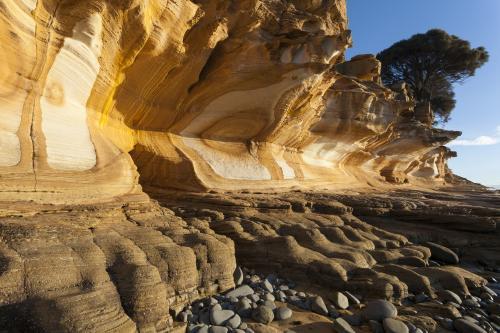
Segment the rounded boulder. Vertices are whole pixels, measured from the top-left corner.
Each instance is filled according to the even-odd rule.
[[[272,309],[268,307],[264,306],[259,306],[253,310],[252,314],[252,318],[256,321],[263,324],[267,324],[271,323],[274,319],[274,314]]]
[[[385,300],[376,300],[368,303],[361,313],[362,317],[365,321],[375,320],[376,321],[381,321],[387,318],[395,318],[397,315],[397,310],[395,306],[391,303]]]

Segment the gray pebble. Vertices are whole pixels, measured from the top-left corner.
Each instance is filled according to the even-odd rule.
[[[488,332],[476,324],[467,320],[459,318],[454,321],[454,328],[460,333],[486,333]]]
[[[200,328],[197,332],[198,333],[209,333],[209,326],[204,326]]]
[[[312,311],[322,315],[328,315],[328,310],[322,298],[323,297],[317,296],[316,297],[312,297],[310,300],[310,304],[311,308]]]
[[[261,286],[263,289],[270,293],[271,293],[275,290],[274,289],[271,283],[268,279],[266,279],[262,282]]]
[[[187,333],[196,333],[200,332],[200,329],[204,327],[206,327],[208,333],[208,326],[203,324],[190,324],[187,329]]]
[[[206,306],[204,304],[203,302],[198,302],[194,304],[193,309],[194,312],[197,313]]]
[[[360,304],[360,300],[354,295],[351,293],[347,291],[344,291],[343,293],[348,299],[350,304]]]
[[[349,299],[343,293],[339,292],[335,292],[332,297],[332,303],[338,308],[343,309],[347,309],[349,306]]]
[[[252,318],[256,321],[263,324],[268,324],[272,322],[274,318],[274,315],[273,310],[265,306],[258,306],[257,308],[253,310],[252,314]]]
[[[210,320],[213,325],[225,325],[226,322],[235,315],[233,311],[229,310],[220,310],[216,308],[218,306],[214,306],[210,311]]]
[[[439,321],[440,325],[444,328],[448,330],[452,330],[454,329],[453,322],[454,321],[449,318],[443,318],[443,319]]]
[[[457,294],[450,290],[443,290],[437,292],[438,296],[443,300],[447,302],[453,302],[458,304],[462,304],[462,300]]]
[[[486,293],[494,297],[498,296],[497,292],[496,292],[487,286],[483,286],[481,289]]]
[[[252,294],[247,296],[249,297],[248,298],[252,301],[254,302],[258,302],[260,299],[260,297],[256,294]]]
[[[371,330],[372,333],[385,333],[384,330],[383,326],[378,321],[370,320],[369,323]]]
[[[293,311],[287,307],[283,306],[278,308],[275,311],[275,315],[277,320],[285,320],[291,318],[293,314]]]
[[[450,249],[442,245],[431,242],[428,242],[424,244],[430,249],[431,253],[431,257],[432,259],[440,261],[447,264],[451,264],[454,265],[459,263],[459,259],[455,252],[454,252]]]
[[[463,305],[467,307],[478,308],[480,307],[480,304],[474,299],[467,299],[463,301]]]
[[[241,320],[240,316],[237,314],[235,314],[232,318],[227,321],[226,326],[227,326],[231,328],[235,329],[239,327],[240,327],[242,321]]]
[[[244,274],[241,268],[238,265],[235,270],[233,274],[234,280],[236,285],[238,286],[242,284],[244,280]]]
[[[252,308],[252,302],[248,299],[245,298],[240,300],[237,306],[237,312],[241,317],[248,318],[251,316]]]
[[[218,300],[216,298],[212,297],[208,298],[207,302],[207,306],[212,306],[216,304],[218,304]]]
[[[285,302],[287,297],[285,293],[283,291],[279,291],[276,295],[276,299],[281,302]]]
[[[262,305],[266,306],[267,307],[268,307],[273,310],[276,309],[276,304],[272,301],[267,300],[265,301],[264,301]]]
[[[395,306],[391,303],[385,300],[376,300],[368,303],[361,313],[363,318],[367,321],[372,320],[381,321],[386,318],[395,318],[397,315],[397,310]]]
[[[409,333],[409,330],[405,323],[399,320],[392,318],[387,318],[383,320],[383,325],[385,333]]]
[[[488,293],[485,292],[481,294],[480,297],[483,301],[494,301],[493,296]]]
[[[210,325],[210,316],[209,309],[205,308],[200,311],[198,315],[198,318],[200,322],[208,325],[209,323]]]
[[[177,320],[181,322],[188,322],[188,313],[185,311],[182,312],[178,314],[180,315],[177,316]],[[192,315],[191,316],[192,318]]]
[[[226,294],[226,297],[230,298],[233,297],[237,297],[248,296],[254,294],[254,290],[249,286],[247,285],[243,285],[231,291]]]
[[[275,299],[275,296],[272,294],[268,292],[267,294],[266,292],[263,298],[263,299],[269,301],[273,301],[274,303]]]
[[[209,329],[209,333],[228,333],[229,331],[227,327],[221,326],[211,326]]]
[[[466,315],[461,318],[468,321],[469,321],[473,323],[477,324],[480,322],[477,319],[467,315]]]
[[[341,318],[338,318],[333,321],[333,326],[334,330],[338,333],[356,333],[348,322]]]

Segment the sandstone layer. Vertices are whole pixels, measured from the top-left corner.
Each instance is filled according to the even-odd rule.
[[[486,268],[498,266],[498,196],[476,187],[477,195],[431,191],[438,186],[449,189],[454,178],[445,161],[455,154],[443,145],[461,133],[433,128],[431,109],[416,109],[403,84],[390,89],[379,83],[380,65],[372,55],[362,55],[345,62],[344,53],[351,43],[344,0],[245,0],[241,1],[191,0],[85,0],[0,0],[0,174],[0,327],[10,331],[97,332],[171,331],[177,328],[172,318],[186,305],[199,298],[232,288],[236,262],[267,273],[276,269],[329,290],[342,289],[397,301],[416,291],[433,294],[444,287],[466,294],[486,281],[456,266],[428,267],[430,249],[419,244],[441,230],[454,230],[440,240],[452,247],[472,246],[460,254],[473,259],[488,253]]]
[[[433,200],[442,200],[443,193],[405,192],[383,196],[377,193],[285,192],[271,192],[207,193],[151,190],[158,202],[140,197],[123,197],[117,202],[87,205],[51,205],[12,203],[2,205],[0,221],[0,258],[2,265],[0,280],[0,326],[12,332],[33,331],[56,332],[133,332],[137,330],[172,331],[178,328],[173,320],[182,308],[200,298],[225,291],[234,286],[233,273],[237,263],[264,273],[278,273],[291,277],[302,285],[318,290],[327,295],[336,290],[346,290],[369,299],[388,299],[397,303],[412,295],[423,293],[433,298],[444,288],[465,296],[485,284],[485,279],[456,265],[429,266],[431,252],[424,242],[435,241],[457,249],[464,264],[481,275],[499,266],[500,238],[491,225],[470,230],[474,220],[493,220],[499,217],[498,198],[488,198],[484,192],[475,198],[483,205],[473,206],[449,195],[445,198],[455,209],[448,209],[446,218],[460,220],[462,211],[467,208],[471,213],[469,228],[462,228],[464,224],[442,223],[431,218],[444,204],[433,205]],[[428,309],[424,319],[432,321],[433,309]],[[422,215],[429,216],[419,227],[413,221],[423,220]],[[380,224],[384,229],[396,229],[399,233],[390,232],[375,226]],[[340,202],[351,202],[352,208]],[[419,206],[411,209],[402,208],[412,205]],[[373,223],[368,224],[356,215]]]
[[[323,183],[375,185],[382,182],[443,182],[447,174],[446,159],[453,154],[443,145],[460,133],[431,128],[425,111],[415,109],[401,86],[395,92],[382,86],[378,79],[380,64],[371,56],[361,56],[344,63],[344,51],[351,44],[344,1],[188,1],[34,1],[3,0],[0,25],[2,68],[0,101],[3,115],[1,133],[2,153],[0,160],[3,197],[55,202],[95,200],[137,192],[137,169],[142,183],[185,190],[227,189],[300,186],[308,187]]]

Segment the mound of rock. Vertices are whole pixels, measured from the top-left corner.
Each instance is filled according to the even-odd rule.
[[[461,133],[431,127],[428,114],[419,114],[403,86],[387,88],[380,83],[380,64],[371,54],[345,60],[345,51],[351,43],[345,0],[137,1],[98,0],[76,1],[0,0],[0,274],[0,331],[71,332],[148,332],[188,330],[199,332],[236,332],[252,330],[244,320],[255,318],[263,328],[292,319],[296,309],[311,311],[311,316],[345,330],[363,318],[391,328],[400,324],[387,319],[394,309],[372,310],[368,301],[407,302],[444,319],[436,321],[460,329],[467,324],[454,319],[465,312],[477,322],[472,324],[490,331],[498,326],[497,284],[486,290],[484,279],[455,265],[472,262],[477,273],[498,271],[500,247],[497,227],[499,196],[477,186],[454,195],[450,183],[458,184],[445,162],[455,154],[443,146]],[[323,292],[300,291],[296,285],[306,282]],[[250,270],[236,270],[236,261]]]

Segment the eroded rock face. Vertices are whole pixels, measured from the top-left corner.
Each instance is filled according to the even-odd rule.
[[[71,207],[31,206],[34,211],[19,208],[15,216],[10,215],[8,209],[0,208],[0,260],[2,267],[0,274],[0,327],[9,331],[80,332],[134,332],[138,329],[163,331],[174,329],[171,315],[179,311],[190,301],[234,286],[232,273],[236,267],[233,241],[223,236],[217,235],[207,227],[201,231],[190,225],[170,211],[147,201],[141,202],[136,201],[119,206],[111,204]]]
[[[404,93],[385,89],[379,82],[380,65],[372,55],[362,55],[344,64],[344,51],[351,44],[344,1],[163,1],[23,1],[3,0],[0,27],[2,62],[0,105],[2,111],[1,144],[2,187],[10,200],[20,190],[34,199],[66,202],[70,200],[101,199],[138,191],[136,166],[144,184],[188,190],[213,188],[306,187],[316,182],[359,183],[373,182],[443,181],[447,173],[446,160],[451,154],[442,145],[459,134],[433,129],[415,113]]]
[[[459,268],[427,267],[430,249],[410,242],[407,237],[366,224],[352,213],[381,207],[363,204],[363,199],[320,193],[318,184],[390,186],[395,183],[436,184],[452,177],[445,161],[454,154],[442,145],[460,134],[430,127],[430,110],[415,110],[402,85],[388,89],[379,83],[380,64],[369,54],[344,62],[344,51],[350,44],[344,0],[142,1],[0,0],[0,175],[0,327],[12,330],[87,332],[171,331],[176,329],[171,318],[186,305],[199,298],[232,288],[236,259],[245,266],[270,272],[279,270],[330,289],[363,292],[365,296],[400,300],[410,292],[432,294],[447,280],[446,289],[464,293],[485,283],[482,279]],[[476,218],[488,232],[495,230],[498,211],[489,210]],[[258,191],[271,188],[284,189],[279,193]],[[152,201],[143,191],[143,187],[160,202]],[[310,192],[289,191],[296,187]]]

